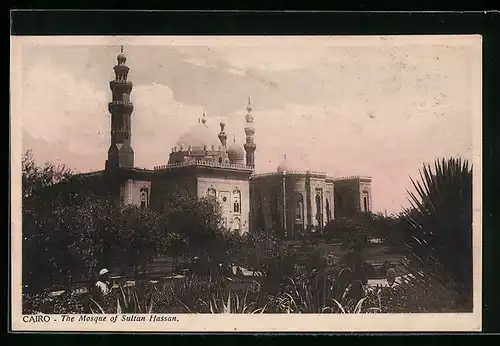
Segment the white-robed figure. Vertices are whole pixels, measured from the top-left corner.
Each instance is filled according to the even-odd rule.
[[[103,295],[108,295],[110,291],[110,280],[109,271],[105,268],[103,268],[99,273],[99,280],[97,281],[95,285]]]

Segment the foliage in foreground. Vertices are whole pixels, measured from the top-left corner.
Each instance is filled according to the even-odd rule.
[[[167,281],[162,283],[138,282],[132,287],[117,287],[107,298],[90,294],[78,295],[67,293],[55,298],[50,298],[47,294],[39,295],[23,295],[23,312],[27,314],[40,312],[50,314],[73,313],[394,313],[455,312],[455,293],[450,287],[443,287],[429,279],[421,276],[393,287],[369,287],[353,277],[350,269],[343,269],[334,279],[317,271],[284,279],[276,290],[273,285],[266,285],[266,280],[258,284],[259,290],[251,289],[250,284],[236,289],[227,278],[216,279],[192,276],[179,280]]]
[[[407,230],[406,243],[410,251],[414,272],[424,272],[435,284],[443,287],[452,286],[457,293],[457,309],[471,310],[472,306],[472,249],[472,168],[466,160],[452,158],[447,160],[436,160],[433,168],[429,165],[424,165],[420,175],[420,181],[411,180],[416,192],[409,192],[412,208],[405,211],[405,218],[407,222]]]
[[[234,292],[222,276],[215,278],[202,276],[154,285],[145,284],[130,288],[121,288],[118,295],[102,300],[66,293],[56,299],[43,294],[23,296],[27,312],[40,311],[47,313],[112,312],[238,312],[310,313],[361,312],[439,312],[470,308],[472,289],[472,172],[467,163],[454,160],[436,162],[434,172],[426,165],[421,175],[422,183],[413,182],[418,193],[410,195],[413,207],[400,218],[391,220],[368,215],[363,224],[380,230],[382,223],[392,227],[386,236],[404,232],[411,255],[411,264],[416,280],[393,288],[368,289],[355,266],[343,274],[351,279],[345,280],[339,271],[333,278],[323,272],[327,264],[317,253],[303,254],[279,240],[264,234],[239,235],[222,232],[220,228],[220,214],[208,198],[199,201],[182,194],[167,206],[162,215],[134,207],[118,207],[107,199],[84,193],[76,186],[68,184],[72,173],[63,168],[48,164],[43,168],[36,166],[28,154],[23,162],[23,283],[44,288],[61,278],[68,282],[92,277],[92,272],[98,265],[113,266],[114,262],[135,267],[166,250],[177,249],[178,254],[199,255],[204,263],[234,263],[265,272],[270,279],[258,294],[251,292]],[[67,190],[54,195],[50,187],[62,182]],[[346,235],[352,225],[346,221],[343,228]],[[300,275],[299,266],[309,274]]]

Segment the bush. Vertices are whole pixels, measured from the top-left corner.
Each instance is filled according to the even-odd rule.
[[[461,308],[472,310],[473,283],[472,270],[472,169],[466,160],[452,158],[447,160],[436,160],[433,170],[430,165],[425,165],[420,173],[420,181],[411,180],[417,193],[409,192],[412,208],[405,211],[405,220],[407,224],[405,235],[406,244],[410,251],[409,256],[414,272],[424,272],[428,278],[443,286],[445,282],[452,282],[458,294],[457,303]]]

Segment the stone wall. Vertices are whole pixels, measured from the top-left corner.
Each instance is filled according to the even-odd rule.
[[[144,181],[138,180],[128,179],[123,183],[122,196],[122,200],[124,204],[131,204],[141,206],[141,202],[144,201],[145,207],[149,207],[150,202],[151,190],[152,185],[151,181]]]
[[[243,180],[218,178],[216,177],[202,176],[197,178],[197,196],[200,198],[214,192],[222,208],[223,218],[228,230],[239,230],[242,234],[249,231],[250,202],[249,189],[249,183],[248,179]]]

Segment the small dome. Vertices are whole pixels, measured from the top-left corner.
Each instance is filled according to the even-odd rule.
[[[300,170],[294,162],[288,158],[285,158],[278,166],[277,168],[277,172],[281,173],[285,172],[294,171],[298,171]]]
[[[239,145],[237,143],[233,143],[227,150],[228,157],[230,162],[233,163],[240,161],[243,161],[245,157],[245,153],[243,148]]]
[[[220,146],[220,142],[218,140],[217,134],[209,128],[205,122],[200,122],[195,125],[182,135],[180,137],[176,143],[176,145],[179,149],[182,145],[183,149],[187,151],[190,145],[192,150],[202,150],[205,145],[209,151],[213,145],[216,149]]]

